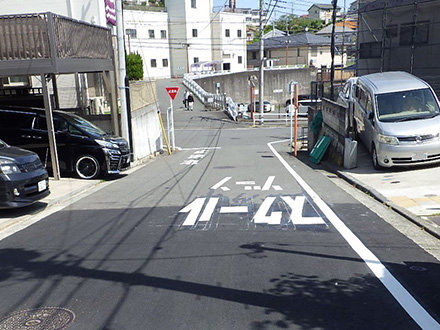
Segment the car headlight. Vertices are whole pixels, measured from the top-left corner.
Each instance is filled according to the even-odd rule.
[[[395,137],[394,136],[390,136],[379,134],[378,135],[378,140],[380,143],[392,145],[397,145],[399,144],[399,140]]]
[[[21,172],[18,166],[12,160],[6,159],[0,159],[0,173],[6,174],[6,175],[10,174],[21,173]]]
[[[94,140],[101,146],[105,148],[112,149],[119,149],[119,146],[117,144],[111,143],[112,142],[96,139]]]

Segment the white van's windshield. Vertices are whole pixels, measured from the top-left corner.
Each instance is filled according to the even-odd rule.
[[[106,135],[108,134],[100,128],[96,126],[90,122],[86,120],[85,119],[75,115],[73,115],[68,119],[71,124],[72,124],[95,137],[100,137]]]
[[[416,90],[402,91],[392,93],[380,94],[376,95],[378,119],[383,122],[396,122],[431,118],[439,115],[439,108],[435,98],[432,92],[429,88]]]

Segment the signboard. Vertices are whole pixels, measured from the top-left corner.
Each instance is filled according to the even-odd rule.
[[[110,24],[116,26],[116,17],[115,0],[105,0],[105,12],[106,20],[107,24]]]
[[[167,87],[165,88],[167,92],[171,99],[172,100],[174,100],[179,90],[179,87]]]

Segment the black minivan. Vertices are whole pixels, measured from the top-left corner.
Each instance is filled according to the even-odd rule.
[[[33,152],[10,146],[4,142],[0,140],[0,209],[27,206],[49,195],[50,194],[49,187],[48,173],[44,168],[38,156]]]
[[[124,139],[107,133],[82,117],[63,111],[53,111],[53,117],[58,157],[61,171],[75,172],[78,177],[85,179],[94,179],[101,175],[119,173],[130,166],[130,152],[128,142]],[[51,161],[45,111],[44,109],[30,108],[2,108],[0,112],[0,138],[11,145],[33,151],[38,155],[45,166],[50,166]]]

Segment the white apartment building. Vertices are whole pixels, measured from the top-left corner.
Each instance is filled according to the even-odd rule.
[[[183,74],[190,72],[191,65],[200,62],[209,62],[213,60],[212,55],[212,27],[211,22],[212,4],[212,0],[166,0],[165,5],[167,9],[169,20],[168,24],[171,38],[169,43],[170,49],[171,72],[172,76],[183,76]]]
[[[159,12],[135,10],[124,10],[124,24],[126,53],[138,53],[143,58],[144,79],[148,80],[152,79],[169,78],[171,74],[169,41],[168,20],[168,14],[165,12]]]
[[[212,33],[213,47],[212,55],[214,60],[221,63],[221,70],[234,72],[246,70],[247,66],[246,45],[246,21],[244,15],[230,12],[221,12],[213,17],[212,23],[213,29]]]

